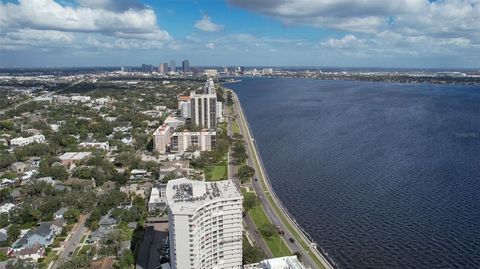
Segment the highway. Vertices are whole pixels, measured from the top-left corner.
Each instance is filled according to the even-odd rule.
[[[293,220],[291,220],[287,212],[281,212],[292,229],[296,229],[296,233],[300,235],[305,244],[309,246],[308,250],[304,249],[299,241],[295,239],[293,243],[289,242],[289,238],[293,238],[297,239],[280,216],[265,194],[269,193],[273,199],[273,201],[277,203],[276,207],[282,210],[282,208],[279,201],[277,201],[269,182],[256,149],[255,141],[252,136],[242,109],[236,95],[232,90],[232,95],[234,102],[234,111],[241,133],[245,139],[247,144],[246,148],[248,157],[247,164],[255,169],[255,177],[259,181],[253,180],[253,187],[259,198],[262,206],[267,216],[274,225],[278,225],[286,234],[282,237],[283,240],[293,253],[300,253],[302,262],[307,266],[313,268],[321,268],[312,258],[310,254],[314,254],[321,263],[323,267],[329,269],[334,267],[311,245],[310,242],[297,227]]]

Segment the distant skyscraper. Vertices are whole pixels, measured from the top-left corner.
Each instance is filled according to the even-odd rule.
[[[214,182],[205,182],[180,178],[168,181],[166,192],[167,206],[169,222],[170,264],[172,269],[195,269],[202,268],[231,269],[242,269],[242,196],[233,182],[229,180]]]
[[[147,73],[153,72],[152,71],[152,65],[142,64],[142,72]]]
[[[174,60],[171,60],[170,63],[170,71],[175,72],[176,70],[176,65]]]
[[[183,60],[182,63],[182,71],[185,73],[190,72],[189,60]]]
[[[159,66],[159,73],[162,74],[166,74],[164,73],[168,72],[168,63],[161,63]]]

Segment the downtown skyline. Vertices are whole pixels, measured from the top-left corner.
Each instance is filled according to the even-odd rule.
[[[214,66],[231,65],[372,67],[431,68],[478,68],[480,60],[480,3],[476,0],[461,1],[457,0],[435,1],[408,0],[394,1],[264,1],[260,4],[255,1],[192,1],[78,0],[74,1],[34,0],[6,1],[1,0],[0,5],[0,67],[42,67],[109,66],[138,65],[144,62],[156,64],[174,59],[190,59],[192,66]]]

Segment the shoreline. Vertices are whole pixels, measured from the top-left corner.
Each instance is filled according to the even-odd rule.
[[[280,219],[288,229],[288,230],[294,234],[294,237],[300,237],[301,241],[300,243],[302,247],[309,255],[312,259],[312,254],[324,268],[333,269],[335,264],[321,248],[314,242],[312,238],[298,223],[285,207],[274,191],[255,142],[256,142],[251,131],[249,124],[237,95],[232,89],[225,87],[232,92],[234,106],[237,105],[239,115],[234,116],[239,122],[239,123],[245,127],[247,137],[245,137],[247,146],[250,147],[253,153],[253,158],[261,176],[260,180],[264,189],[265,196],[267,196],[270,203],[277,215],[279,215]]]

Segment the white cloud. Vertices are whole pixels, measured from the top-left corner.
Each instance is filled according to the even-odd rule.
[[[0,44],[2,49],[11,49],[11,44],[18,45],[16,49],[22,49],[30,47],[46,47],[65,46],[78,47],[83,45],[90,46],[95,43],[97,48],[101,45],[92,41],[84,40],[77,38],[87,33],[96,35],[97,39],[102,36],[115,37],[115,43],[106,43],[103,47],[114,46],[120,48],[132,47],[130,48],[161,47],[161,42],[173,40],[168,32],[158,27],[155,13],[151,8],[141,5],[135,0],[78,0],[78,6],[65,5],[53,0],[20,0],[16,2],[0,3],[0,35],[3,35]],[[142,40],[143,42],[135,41]]]
[[[253,0],[228,0],[231,4],[276,18],[286,24],[296,24],[309,25],[314,27],[335,29],[350,32],[375,34],[386,30],[408,35],[425,35],[442,38],[468,38],[480,43],[480,2],[476,0],[447,0],[437,1],[415,0],[401,0],[389,1],[367,0],[358,1],[354,0],[304,0],[300,1],[290,0],[267,0],[260,2]]]
[[[211,49],[215,49],[215,44],[211,42],[207,43],[205,46],[207,47],[205,48]]]
[[[338,49],[339,48],[341,49],[358,47],[362,45],[363,45],[364,41],[362,40],[357,39],[354,35],[350,34],[347,35],[340,39],[331,38],[321,43],[322,46],[327,47]]]
[[[223,25],[213,23],[211,19],[208,15],[204,14],[203,13],[202,19],[195,22],[194,26],[198,29],[207,32],[216,32],[221,30],[222,28],[223,30]]]

